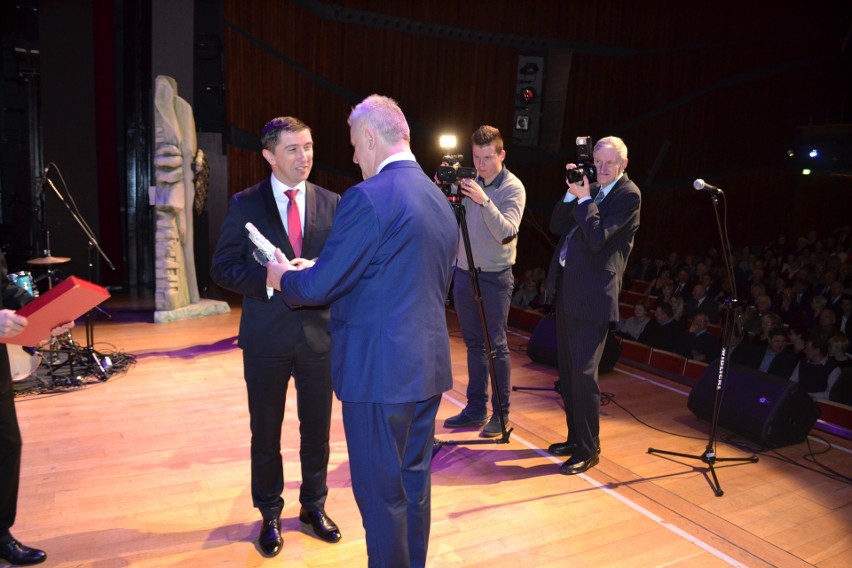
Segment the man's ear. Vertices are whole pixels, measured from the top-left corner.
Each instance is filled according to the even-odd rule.
[[[274,154],[268,150],[266,149],[262,149],[262,154],[266,161],[271,165],[274,160]]]

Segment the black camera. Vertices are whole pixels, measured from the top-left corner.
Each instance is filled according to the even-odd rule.
[[[593,158],[593,145],[591,137],[583,136],[576,138],[577,164],[576,169],[566,170],[566,178],[569,183],[583,183],[583,175],[587,176],[589,183],[593,183],[597,181],[597,173]]]
[[[439,166],[436,175],[438,181],[444,184],[452,184],[457,183],[459,179],[475,179],[477,175],[477,170],[472,167],[464,167],[460,166],[460,161],[464,158],[460,153],[453,155],[446,155],[441,158],[443,164],[448,164]]]

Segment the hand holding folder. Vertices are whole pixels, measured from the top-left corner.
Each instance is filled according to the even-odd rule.
[[[10,337],[0,337],[0,343],[4,343],[28,346],[34,346],[49,338],[53,329],[77,319],[111,296],[105,288],[79,278],[71,276],[18,310],[17,315],[26,317],[28,322],[21,333]]]

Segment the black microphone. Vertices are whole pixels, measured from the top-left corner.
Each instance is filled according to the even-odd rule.
[[[693,185],[694,189],[698,190],[702,190],[710,192],[714,194],[723,194],[722,189],[707,183],[702,179],[699,178],[694,181]]]

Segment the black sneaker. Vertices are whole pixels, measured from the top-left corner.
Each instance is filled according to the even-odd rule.
[[[496,437],[503,434],[500,418],[495,413],[482,430],[481,435],[484,437]],[[508,416],[504,416],[505,429],[506,427],[507,431],[510,425]]]
[[[488,415],[476,416],[468,413],[467,409],[464,409],[461,413],[445,420],[444,427],[451,428],[458,428],[474,426],[477,427],[482,426],[486,421]]]

